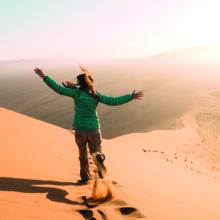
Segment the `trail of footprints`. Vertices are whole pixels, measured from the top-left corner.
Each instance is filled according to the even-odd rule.
[[[172,154],[174,155],[169,154],[169,155],[167,154],[163,151],[148,149],[142,148],[143,152],[148,153],[158,153],[162,155],[163,155],[163,159],[168,162],[173,163],[175,163],[175,161],[180,161],[185,163],[185,167],[189,169],[198,173],[203,173],[199,170],[194,168],[193,165],[194,164],[193,161],[188,159],[188,157],[182,157],[178,155],[177,154],[177,153]]]
[[[132,207],[122,207],[117,209],[121,214],[123,216],[129,216],[135,218],[143,218],[145,217],[141,214],[139,212],[136,208]],[[96,216],[95,218],[94,216],[95,212],[93,210],[90,209],[78,210],[78,212],[83,216],[85,220],[97,220]],[[100,209],[95,210],[98,211],[95,213],[98,213],[102,220],[110,220],[105,212],[106,211],[104,211]]]
[[[96,205],[94,206],[88,202],[86,197],[84,195],[83,198],[85,206],[89,209],[81,209],[77,211],[82,215],[82,217],[86,220],[98,220],[99,219],[106,220],[110,220],[108,216],[104,210],[99,208],[98,209],[99,205]],[[116,205],[120,205],[120,207],[114,209],[123,216],[128,216],[134,218],[145,218],[145,216],[141,214],[139,210],[135,208],[130,206],[126,206],[127,204],[125,201],[121,200],[114,200],[110,202]],[[97,210],[92,208],[96,208],[97,206]],[[123,206],[121,208],[121,205],[125,205]],[[99,218],[97,219],[97,215]]]
[[[99,208],[99,205],[93,205],[88,202],[86,197],[84,195],[82,198],[87,209],[83,209],[77,210],[82,216],[85,220],[97,220],[99,219],[106,220],[110,220],[108,216],[105,211]],[[160,154],[162,155],[164,160],[170,163],[174,163],[178,161],[182,162],[186,165],[184,166],[189,169],[198,173],[203,173],[199,170],[194,168],[193,166],[194,162],[186,157],[179,156],[177,153],[171,154],[168,155],[165,151],[155,150],[143,148],[142,151],[145,153],[155,153]],[[146,216],[142,215],[139,210],[133,207],[129,206],[127,206],[127,203],[123,201],[114,201],[113,199],[112,203],[114,203],[120,207],[114,209],[123,216],[125,216],[133,218],[146,218]],[[93,166],[94,166],[94,164],[91,157],[89,157],[89,164]],[[117,182],[114,181],[113,184],[117,186]],[[98,219],[97,218],[98,215]]]
[[[99,208],[99,205],[102,203],[94,203],[89,200],[86,196],[82,196],[82,199],[87,209],[81,209],[77,211],[82,215],[82,217],[86,220],[97,220],[99,219],[106,220],[110,220],[105,211]],[[113,201],[109,201],[119,207],[115,208],[116,211],[123,216],[125,216],[133,218],[146,218],[146,216],[142,215],[138,209],[134,207],[128,205],[125,201],[121,200],[111,200]],[[89,163],[91,167],[92,170],[95,170],[95,166],[93,161],[91,157],[88,157]],[[118,186],[119,188],[120,186],[116,181],[112,181],[113,184]],[[100,217],[97,219],[96,215],[97,216]]]

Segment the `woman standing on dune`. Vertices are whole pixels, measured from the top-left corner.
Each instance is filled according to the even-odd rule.
[[[72,97],[74,101],[75,105],[75,112],[72,125],[75,132],[75,141],[79,149],[80,171],[81,180],[79,182],[83,184],[88,182],[91,178],[89,170],[88,156],[87,151],[87,143],[94,162],[97,167],[97,170],[100,178],[104,178],[106,171],[104,164],[105,157],[102,151],[102,145],[101,147],[102,140],[99,120],[96,109],[99,102],[104,104],[113,106],[117,105],[121,105],[131,101],[135,99],[138,100],[143,96],[143,92],[135,92],[135,89],[132,94],[127,94],[122,96],[116,97],[105,96],[96,90],[93,83],[93,79],[91,75],[88,70],[80,66],[82,73],[77,76],[77,82],[66,81],[62,82],[63,86],[59,85],[54,79],[44,74],[42,70],[38,68],[34,69],[35,73],[40,76],[47,85],[53,90],[61,95]]]

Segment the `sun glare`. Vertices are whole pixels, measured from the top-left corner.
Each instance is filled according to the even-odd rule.
[[[220,29],[218,28],[218,24],[220,19],[220,15],[219,10],[220,6],[220,2],[211,0],[212,1],[194,1],[187,10],[176,25],[178,26],[177,28],[184,36],[185,40],[191,43],[192,42],[195,44],[205,44],[209,45],[218,44],[220,45]],[[218,57],[219,53],[220,52],[216,52],[212,54]]]

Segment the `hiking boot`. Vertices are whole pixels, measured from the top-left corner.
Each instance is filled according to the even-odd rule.
[[[106,171],[106,167],[104,165],[105,155],[101,153],[93,153],[93,156],[92,154],[94,162],[97,167],[97,170],[99,177],[103,179],[105,177]]]

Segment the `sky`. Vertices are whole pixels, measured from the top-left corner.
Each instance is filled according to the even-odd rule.
[[[91,60],[147,57],[165,51],[183,47],[190,47],[196,45],[201,45],[220,44],[220,29],[219,27],[220,15],[219,11],[220,3],[216,0],[121,0],[0,0],[0,60],[28,59],[43,58],[69,58],[79,60]]]

